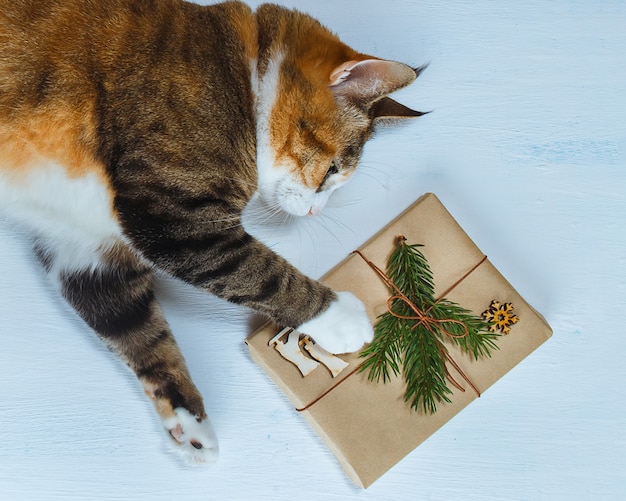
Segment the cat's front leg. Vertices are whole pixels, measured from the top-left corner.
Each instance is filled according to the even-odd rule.
[[[107,345],[115,353],[133,370],[158,413],[176,451],[192,464],[211,463],[218,458],[218,443],[210,422],[206,414],[201,396],[191,379],[184,360],[154,295],[152,269],[140,260],[133,251],[121,242],[104,244],[97,251],[81,250],[82,264],[70,254],[77,250],[51,238],[38,243],[38,255],[51,277],[58,285],[63,296],[76,311]]]
[[[201,221],[196,214],[185,214],[191,222],[196,217],[198,223],[185,227],[168,224],[160,219],[158,230],[147,232],[144,218],[134,220],[125,215],[127,230],[145,256],[165,271],[194,285],[209,291],[229,301],[249,307],[269,317],[281,325],[301,329],[327,350],[334,353],[343,353],[357,350],[373,338],[373,330],[361,301],[348,292],[336,293],[325,285],[304,275],[289,263],[246,232],[230,212],[220,213],[219,208],[213,205],[210,218]],[[170,200],[167,205],[172,208],[183,204],[184,200]]]

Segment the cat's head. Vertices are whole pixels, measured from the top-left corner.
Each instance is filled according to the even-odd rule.
[[[294,215],[318,214],[326,204],[331,193],[346,182],[354,172],[366,141],[371,136],[375,122],[382,119],[420,116],[424,113],[411,110],[386,96],[413,82],[423,68],[414,69],[402,63],[382,60],[353,51],[317,22],[303,14],[273,6],[262,6],[257,13],[260,29],[272,33],[260,51],[257,102],[257,157],[260,195],[266,203]]]

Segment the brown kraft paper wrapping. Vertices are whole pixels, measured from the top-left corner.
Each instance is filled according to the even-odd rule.
[[[350,365],[335,379],[322,364],[306,377],[267,343],[278,333],[276,325],[269,322],[246,340],[252,357],[284,392],[293,404],[317,432],[339,460],[344,470],[357,486],[367,487],[436,431],[477,397],[452,367],[451,375],[467,389],[464,393],[450,385],[452,404],[439,403],[436,415],[427,415],[414,411],[404,400],[405,385],[401,376],[385,384],[369,382],[366,373],[354,372],[361,361],[356,354],[341,355]],[[433,194],[426,194],[362,246],[360,250],[367,258],[384,270],[398,235],[405,235],[409,244],[423,244],[422,251],[428,260],[434,277],[436,297],[446,291],[446,298],[479,315],[488,308],[492,300],[512,303],[519,322],[512,327],[510,334],[500,336],[497,341],[498,349],[490,357],[475,361],[451,343],[446,342],[450,354],[481,394],[552,335],[551,329],[544,319],[524,300],[492,265]],[[386,285],[358,255],[351,254],[322,278],[323,282],[338,291],[351,291],[365,303],[371,321],[386,310],[386,303],[390,293]]]

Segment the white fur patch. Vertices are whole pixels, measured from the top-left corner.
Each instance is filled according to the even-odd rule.
[[[163,421],[164,426],[169,432],[176,450],[190,465],[199,465],[208,464],[216,462],[219,456],[219,448],[217,438],[214,432],[211,423],[207,417],[200,422],[184,408],[178,408],[174,410],[175,416],[168,418]]]
[[[98,259],[103,249],[121,238],[121,230],[112,213],[109,193],[98,176],[91,173],[80,177],[70,178],[62,167],[54,163],[50,163],[21,175],[0,174],[0,212],[6,215],[24,226],[37,237],[38,243],[56,256],[51,274],[66,269],[90,268],[98,264]]]
[[[277,99],[281,65],[284,58],[284,54],[280,53],[270,59],[265,72],[259,79],[257,72],[253,73],[253,83],[256,79],[257,87],[256,94],[257,132],[257,156],[258,188],[261,198],[270,206],[276,205],[275,186],[289,172],[282,168],[276,166],[276,156],[271,144],[270,124],[272,111]]]
[[[373,339],[373,328],[367,316],[363,303],[350,292],[338,292],[337,300],[332,303],[329,308],[319,315],[297,327],[297,330],[310,336],[328,352],[336,354],[354,352],[358,350],[366,343]]]
[[[252,90],[254,101],[255,99],[255,106],[258,100],[259,86],[258,63],[258,59],[251,59],[249,62],[250,67],[251,83]]]

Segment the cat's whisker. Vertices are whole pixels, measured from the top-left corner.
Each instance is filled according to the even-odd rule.
[[[372,166],[368,164],[361,164],[358,171],[357,175],[363,175],[373,180],[384,189],[388,191],[388,183],[390,178],[387,172],[381,169]],[[383,180],[372,172],[373,170],[376,174],[380,174],[383,178]]]
[[[230,217],[227,217],[219,219],[215,219],[207,221],[207,223],[215,223],[228,222],[232,222],[239,221],[240,217],[238,216],[234,216]]]
[[[283,229],[288,226],[295,222],[295,217],[283,211],[281,211],[279,215],[281,218],[281,222],[279,226],[282,230]]]
[[[318,258],[318,250],[317,245],[320,240],[319,235],[317,231],[316,225],[312,222],[310,218],[307,218],[303,220],[304,224],[299,226],[299,228],[304,228],[306,231],[314,251],[313,254],[315,260],[313,269],[317,270],[319,265]]]
[[[274,211],[276,204],[269,205],[261,201],[257,198],[254,198],[248,205],[243,213],[248,217],[264,217],[268,214],[270,214]]]
[[[266,222],[276,223],[280,228],[287,226],[296,220],[296,216],[294,216],[284,211],[278,203],[274,203],[272,206],[268,207],[267,213]]]
[[[290,215],[284,212],[276,202],[270,206],[264,204],[260,207],[256,207],[255,212],[248,212],[247,216],[252,224],[263,225],[268,225],[268,224],[280,226],[284,226],[290,219]]]
[[[228,217],[206,221],[207,224],[231,223],[233,224],[224,227],[223,230],[228,230],[236,228],[241,226],[241,218],[238,216],[231,216],[233,217]]]
[[[320,221],[322,225],[333,238],[339,245],[340,247],[347,255],[351,250],[347,249],[345,244],[343,240],[337,236],[337,235],[330,226],[329,223],[330,222],[334,224],[341,230],[348,230],[356,236],[356,233],[347,225],[334,216],[327,212],[321,216]]]
[[[297,233],[299,241],[299,247],[300,249],[304,249],[304,244],[302,236],[302,227],[299,223],[298,225],[297,230],[296,234]],[[301,256],[302,255],[302,251],[298,254]]]
[[[339,201],[333,202],[332,207],[341,208],[351,207],[356,205],[360,205],[363,203],[364,197],[360,197],[358,198],[353,198],[351,199],[347,198]]]
[[[329,212],[324,215],[325,220],[329,220],[332,222],[342,230],[346,230],[353,234],[356,238],[357,235],[353,228],[351,227],[338,217],[336,215]]]
[[[256,190],[258,186],[258,182],[253,182],[239,177],[235,177],[222,175],[218,175],[219,178],[225,180],[229,180],[234,181],[238,183],[244,184],[252,187]]]

